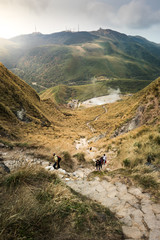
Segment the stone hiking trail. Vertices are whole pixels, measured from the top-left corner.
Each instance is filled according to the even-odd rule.
[[[0,158],[2,167],[7,166],[11,172],[16,169],[22,166],[33,165],[40,166],[44,168],[48,171],[55,171],[66,185],[71,188],[75,191],[101,204],[109,209],[116,214],[117,218],[122,222],[122,228],[124,235],[124,240],[139,240],[143,239],[150,240],[160,240],[160,204],[156,204],[152,202],[150,194],[142,192],[142,189],[133,186],[129,187],[125,184],[119,181],[112,181],[115,180],[108,177],[101,179],[97,176],[91,179],[88,175],[96,169],[93,167],[89,168],[79,167],[75,172],[71,173],[67,172],[62,169],[55,170],[52,166],[48,166],[49,162],[44,160],[39,157],[35,157],[30,150],[21,150],[16,148],[12,150],[10,150],[0,143],[0,151],[1,149]],[[110,169],[105,166],[102,167],[109,171]]]
[[[75,191],[91,199],[96,201],[109,209],[114,212],[122,224],[122,230],[124,235],[124,239],[129,240],[133,239],[136,240],[144,239],[151,240],[160,240],[160,204],[156,204],[152,202],[150,194],[142,192],[142,189],[133,186],[129,187],[127,185],[120,182],[111,182],[111,180],[105,179],[102,180],[97,176],[90,180],[86,177],[95,169],[81,168],[73,173],[68,173],[62,169],[56,170],[61,179],[71,188]]]

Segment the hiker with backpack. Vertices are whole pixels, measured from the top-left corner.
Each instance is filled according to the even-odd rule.
[[[103,162],[103,157],[101,157],[99,161],[100,161],[100,167],[102,170]]]
[[[107,160],[105,153],[103,156],[103,164],[105,165],[106,164],[106,160]]]
[[[61,158],[60,156],[56,156],[58,157],[58,168],[60,168],[60,164]]]
[[[53,164],[54,169],[59,169],[60,168],[60,164],[61,158],[62,157],[58,156],[54,153],[53,155],[54,161],[54,166]]]
[[[98,158],[96,161],[96,170],[99,170],[100,172],[100,162]]]

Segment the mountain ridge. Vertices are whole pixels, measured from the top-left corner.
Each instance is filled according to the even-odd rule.
[[[6,53],[0,49],[0,61],[4,63],[8,68],[38,91],[61,84],[70,85],[79,85],[91,83],[93,78],[102,77],[114,80],[114,79],[119,80],[128,79],[128,85],[130,85],[130,79],[143,80],[153,80],[160,75],[160,45],[151,42],[144,38],[127,35],[108,29],[99,29],[98,31],[84,32],[66,32],[68,31],[50,34],[35,33],[16,37],[12,39],[16,45],[16,49],[12,48]],[[18,44],[22,41],[23,45]]]

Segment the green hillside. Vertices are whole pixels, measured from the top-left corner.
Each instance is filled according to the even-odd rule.
[[[88,99],[101,96],[108,95],[110,91],[110,89],[115,89],[113,90],[119,89],[121,94],[134,93],[142,89],[143,87],[148,85],[150,81],[148,80],[130,80],[124,79],[112,80],[100,79],[102,80],[98,80],[93,83],[84,85],[69,86],[65,85],[59,85],[48,89],[43,91],[39,94],[42,99],[48,99],[48,98],[52,99],[55,103],[60,104],[65,104],[71,100],[76,99],[80,101],[84,101]]]
[[[111,80],[117,80],[121,78],[131,80],[129,79],[142,80],[153,80],[160,75],[160,46],[140,37],[129,36],[110,30],[105,30],[101,29],[94,32],[79,32],[75,33],[69,32],[64,32],[45,35],[38,33],[20,36],[10,40],[19,47],[19,50],[15,51],[15,57],[14,59],[4,53],[0,54],[0,60],[5,62],[6,66],[23,79],[38,91],[40,91],[60,84],[71,85],[79,85],[91,83],[93,78],[102,76]],[[146,85],[141,86],[145,87]]]
[[[18,77],[9,71],[4,65],[0,64],[0,113],[1,111],[0,118],[0,132],[1,136],[13,136],[21,130],[21,124],[22,122],[26,123],[30,122],[50,124],[43,112],[40,99],[37,93],[27,84]]]

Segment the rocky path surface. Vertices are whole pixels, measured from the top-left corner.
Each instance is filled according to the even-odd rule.
[[[119,181],[113,181],[113,179],[106,177],[102,179],[97,176],[90,178],[87,176],[96,169],[92,168],[80,168],[75,171],[76,172],[70,173],[60,168],[59,170],[54,170],[52,166],[48,166],[48,162],[31,154],[31,152],[24,151],[17,149],[9,151],[6,147],[1,148],[0,161],[1,165],[5,164],[11,171],[21,166],[30,165],[40,165],[47,170],[56,172],[62,180],[64,182],[71,188],[77,192],[88,197],[89,198],[96,201],[109,209],[116,214],[117,218],[122,222],[122,229],[126,240],[139,240],[143,239],[150,240],[160,240],[160,204],[152,202],[150,194],[144,193],[141,189],[134,186],[129,186]]]
[[[132,239],[137,240],[143,239],[152,240],[160,240],[160,204],[156,204],[152,202],[150,194],[144,193],[143,194],[142,189],[135,187],[128,187],[124,184],[120,182],[112,182],[106,179],[101,180],[99,177],[94,177],[91,181],[87,180],[87,175],[94,169],[85,169],[81,168],[73,173],[72,174],[68,173],[61,169],[57,171],[62,180],[70,187],[77,192],[88,197],[89,198],[98,202],[108,208],[115,213],[117,217],[122,223],[122,229],[126,240]]]

